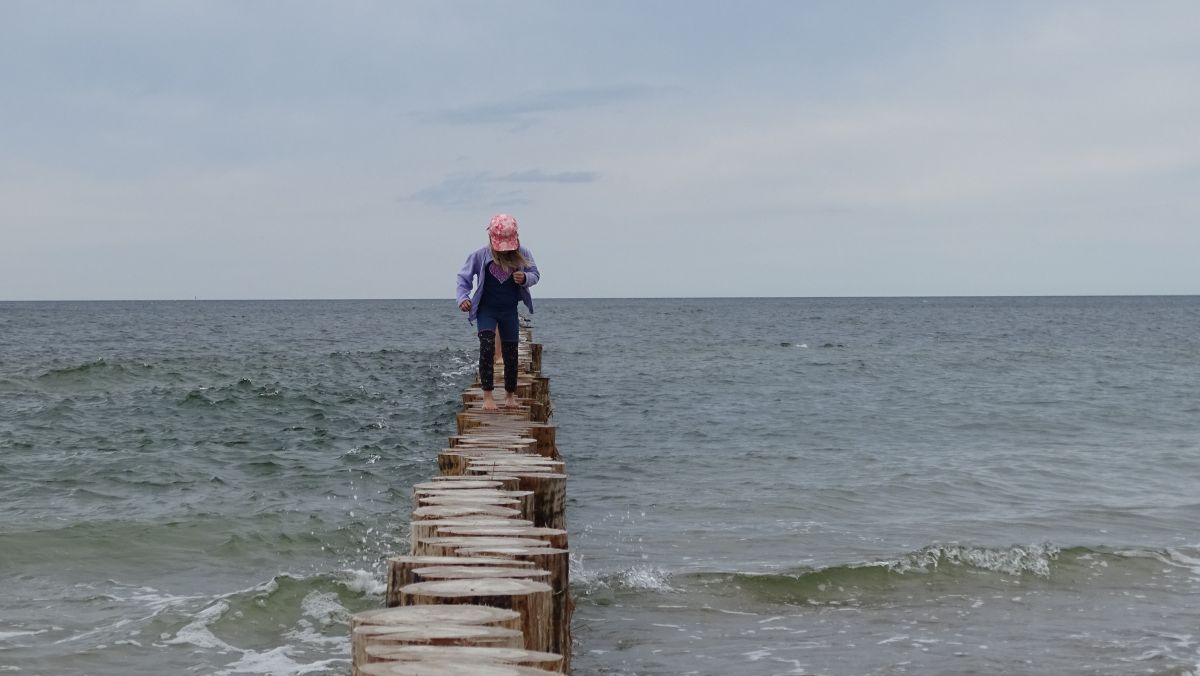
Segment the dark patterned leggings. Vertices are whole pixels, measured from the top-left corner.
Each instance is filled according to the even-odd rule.
[[[494,367],[496,332],[492,331],[479,332],[480,348],[479,374],[481,386],[484,391],[494,391]],[[517,386],[518,346],[515,341],[502,341],[501,348],[504,367],[504,387],[506,392],[515,392]]]

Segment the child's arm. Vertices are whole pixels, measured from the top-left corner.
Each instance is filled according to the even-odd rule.
[[[461,306],[463,302],[470,300],[470,295],[474,273],[475,254],[470,254],[457,276],[456,302]]]
[[[527,249],[522,248],[522,254],[528,262],[528,266],[524,268],[525,278],[523,286],[528,287],[535,285],[540,280],[540,274],[533,257],[532,253]]]

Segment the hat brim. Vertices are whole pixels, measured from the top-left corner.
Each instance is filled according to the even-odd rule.
[[[519,249],[519,240],[515,235],[507,237],[502,236],[490,235],[490,241],[492,249],[499,252],[513,251]]]

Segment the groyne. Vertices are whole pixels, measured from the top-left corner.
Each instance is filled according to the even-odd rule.
[[[456,417],[457,432],[437,455],[436,475],[414,486],[408,552],[389,558],[385,607],[355,614],[351,620],[352,673],[357,676],[516,676],[570,671],[572,601],[569,589],[569,555],[566,525],[566,467],[556,445],[555,426],[548,423],[552,411],[549,380],[541,374],[542,345],[532,341],[531,327],[522,325],[518,353],[517,407],[485,412],[478,380],[462,394],[463,407]]]

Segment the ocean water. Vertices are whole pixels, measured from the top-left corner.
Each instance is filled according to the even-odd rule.
[[[577,674],[1200,674],[1200,297],[1054,298],[543,300],[535,316],[570,478],[568,514],[577,607],[574,631]],[[382,604],[382,559],[406,548],[410,485],[431,476],[473,368],[474,335],[449,301],[0,303],[0,672],[23,674],[344,674],[348,668],[347,617]]]

